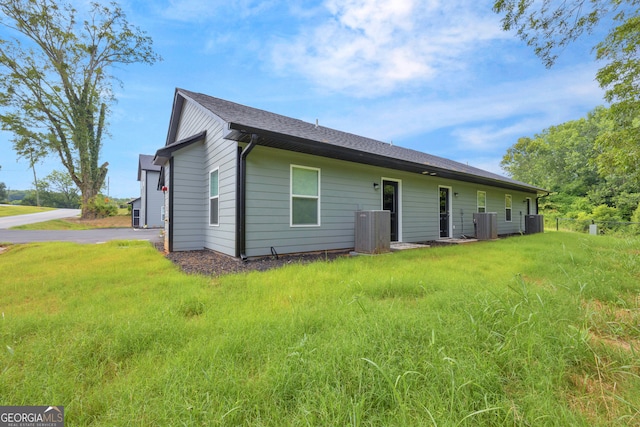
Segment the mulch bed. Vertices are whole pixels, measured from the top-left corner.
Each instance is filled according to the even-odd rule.
[[[165,254],[166,258],[170,260],[181,268],[186,274],[198,274],[216,277],[227,274],[255,271],[265,271],[276,268],[295,263],[309,263],[319,261],[329,261],[348,255],[348,251],[342,251],[320,252],[252,258],[244,262],[238,259],[210,250],[196,250],[194,251],[184,251]],[[158,250],[163,251],[162,245],[158,245]]]

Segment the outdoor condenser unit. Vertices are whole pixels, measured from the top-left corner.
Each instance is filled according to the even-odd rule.
[[[497,213],[493,212],[488,213],[474,213],[473,217],[475,232],[476,239],[481,240],[490,240],[497,239]]]
[[[525,234],[529,234],[540,233],[544,232],[544,220],[543,215],[525,215]]]
[[[355,211],[355,252],[373,254],[390,252],[390,212],[385,210],[374,210],[372,211]]]

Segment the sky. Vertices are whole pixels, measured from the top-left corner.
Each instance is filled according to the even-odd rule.
[[[120,4],[130,24],[136,25],[152,38],[154,50],[163,60],[153,65],[133,64],[110,71],[123,83],[114,87],[118,102],[110,108],[109,136],[104,142],[101,160],[109,163],[107,195],[120,198],[135,198],[141,194],[137,176],[138,154],[152,154],[165,145],[175,88],[182,88],[310,122],[436,155],[505,175],[499,164],[507,149],[524,136],[532,136],[551,126],[583,117],[598,105],[604,104],[603,91],[594,79],[599,66],[591,50],[594,40],[584,39],[561,52],[556,64],[547,70],[531,48],[511,33],[502,31],[499,16],[492,12],[490,0],[286,0],[121,0]],[[17,158],[8,132],[0,132],[0,180],[13,190],[33,188],[33,173],[27,161]],[[54,156],[36,165],[38,179],[63,168]],[[0,27],[0,38],[6,38],[7,30]],[[73,0],[80,10],[83,0]]]

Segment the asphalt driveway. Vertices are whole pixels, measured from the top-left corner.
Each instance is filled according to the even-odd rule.
[[[109,228],[86,230],[9,230],[10,227],[76,216],[80,215],[80,210],[70,209],[57,209],[50,211],[38,213],[5,217],[0,217],[0,243],[25,243],[55,241],[61,241],[81,243],[102,243],[112,240],[146,240],[154,243],[162,241],[160,229]]]
[[[37,242],[60,241],[82,243],[102,243],[112,240],[145,240],[155,243],[162,241],[160,233],[160,229],[107,228],[103,229],[81,230],[8,230],[0,229],[0,243],[28,243]]]

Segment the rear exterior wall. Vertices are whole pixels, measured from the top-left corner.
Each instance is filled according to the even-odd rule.
[[[142,202],[141,221],[143,221],[142,227],[143,226],[154,228],[163,226],[162,210],[163,204],[163,193],[157,188],[160,171],[143,170],[141,180],[142,184]]]
[[[353,249],[355,240],[355,210],[378,210],[382,208],[382,180],[398,181],[400,199],[398,241],[405,242],[424,242],[440,239],[440,186],[448,187],[450,196],[451,237],[474,236],[473,213],[478,211],[477,200],[478,191],[486,192],[486,212],[497,212],[499,235],[524,232],[525,199],[530,198],[534,210],[536,194],[510,190],[406,172],[258,146],[247,157],[247,197],[246,220],[247,229],[246,256],[260,256],[272,254],[272,249],[279,253],[289,253],[325,250]],[[290,174],[292,165],[320,169],[320,225],[299,227],[292,227],[290,220]],[[512,221],[506,221],[505,197],[511,194],[512,206]],[[378,189],[374,189],[374,183],[381,185]]]

